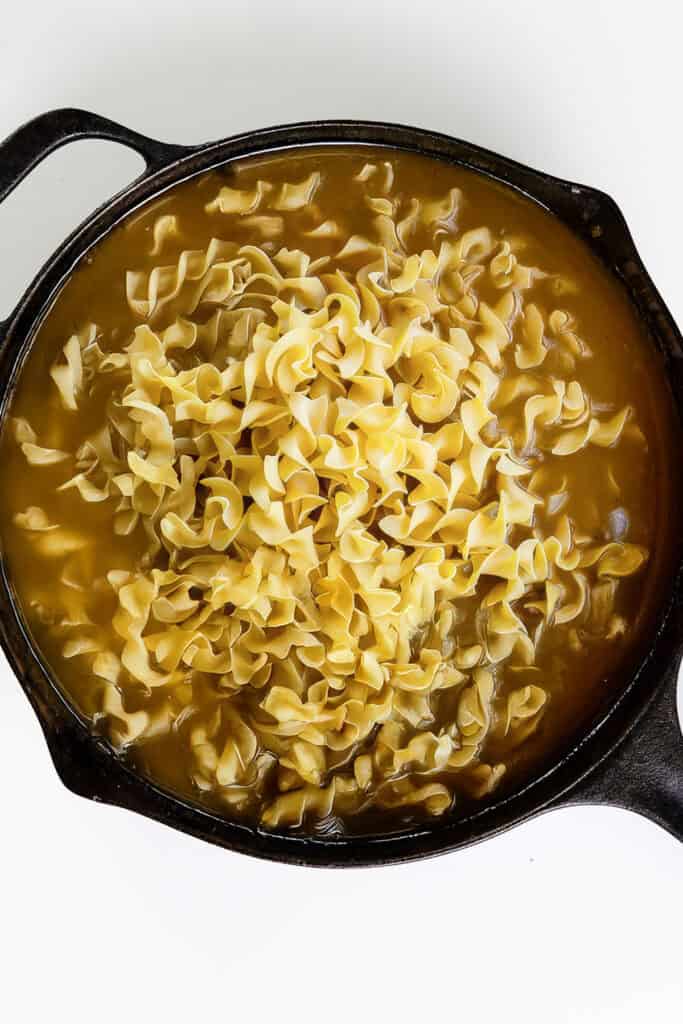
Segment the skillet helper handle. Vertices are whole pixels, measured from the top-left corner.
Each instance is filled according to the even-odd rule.
[[[84,139],[102,139],[120,143],[138,152],[147,163],[142,177],[170,164],[177,158],[188,152],[191,147],[168,144],[150,138],[97,114],[75,108],[61,108],[39,115],[22,126],[0,143],[0,203],[4,200],[35,167],[50,154],[67,143]],[[0,358],[2,354],[5,329],[11,318],[0,322]]]
[[[564,805],[579,804],[598,804],[615,806],[635,811],[660,825],[683,843],[683,738],[677,710],[677,685],[679,665],[677,661],[668,671],[657,693],[620,745],[592,771],[560,802]]]
[[[99,115],[75,108],[62,108],[42,114],[29,121],[0,143],[0,201],[4,200],[32,169],[46,157],[64,144],[82,139],[103,139],[120,143],[138,152],[144,159],[147,165],[145,173],[149,173],[187,152],[187,147],[166,144],[150,138]]]

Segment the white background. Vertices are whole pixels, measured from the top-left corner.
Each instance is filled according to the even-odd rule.
[[[411,866],[338,873],[270,865],[222,852],[130,814],[79,800],[60,787],[32,713],[4,662],[0,667],[0,1018],[12,1024],[28,1021],[228,1020],[327,1021],[502,1020],[527,1024],[677,1022],[683,1019],[681,932],[683,924],[683,847],[653,825],[623,811],[591,808],[555,812],[476,849]],[[335,0],[222,0],[121,0],[114,4],[21,0],[4,8],[0,33],[0,137],[40,111],[67,104],[90,108],[164,140],[191,143],[284,121],[336,115],[401,121],[456,134],[560,175],[597,185],[613,194],[624,210],[646,263],[680,323],[683,319],[681,280],[681,23],[678,3],[448,0]],[[0,209],[0,319],[7,314],[43,258],[84,215],[141,169],[138,157],[110,143],[79,143],[53,156]]]

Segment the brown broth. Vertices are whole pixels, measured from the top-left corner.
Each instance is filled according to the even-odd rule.
[[[392,160],[396,173],[395,195],[438,198],[457,186],[466,197],[459,218],[459,231],[487,224],[499,238],[524,238],[524,263],[551,271],[553,276],[535,282],[529,295],[544,311],[559,305],[571,311],[593,355],[578,368],[576,376],[595,401],[617,408],[629,404],[648,445],[621,444],[606,456],[605,449],[586,448],[565,459],[572,486],[567,512],[580,529],[606,534],[609,514],[618,505],[629,509],[628,541],[646,547],[651,554],[645,570],[619,584],[616,609],[630,623],[625,638],[609,641],[595,637],[577,652],[568,647],[566,633],[559,632],[540,648],[536,662],[550,699],[538,730],[518,749],[493,734],[483,748],[486,755],[505,759],[513,782],[559,748],[620,688],[656,602],[658,581],[666,559],[669,522],[667,406],[660,362],[622,291],[579,240],[555,218],[509,188],[459,168],[410,154],[335,147],[270,157],[232,165],[183,183],[131,216],[96,247],[67,282],[36,335],[17,384],[10,415],[28,418],[43,445],[72,450],[98,425],[108,386],[105,376],[76,416],[65,416],[48,375],[67,338],[87,320],[97,323],[120,350],[138,323],[126,304],[125,273],[127,269],[151,270],[160,260],[149,253],[155,218],[170,211],[180,219],[181,236],[166,242],[164,263],[173,263],[183,249],[205,248],[211,236],[224,237],[225,218],[204,209],[225,183],[245,189],[263,177],[273,182],[296,181],[318,168],[324,177],[314,204],[343,226],[345,237],[368,232],[369,211],[345,185],[371,157]],[[93,581],[113,568],[133,569],[144,551],[145,539],[140,528],[131,537],[116,537],[109,528],[111,501],[85,505],[76,492],[55,490],[66,477],[63,466],[30,468],[7,429],[0,446],[0,531],[7,565],[31,633],[67,696],[89,718],[98,711],[98,688],[79,658],[65,659],[61,653],[61,642],[41,620],[34,606],[69,597],[59,578],[61,560],[46,561],[12,520],[30,505],[44,507],[52,521],[77,526],[93,539],[81,569]],[[139,768],[168,787],[201,800],[190,779],[184,728],[141,744],[131,755]],[[293,219],[284,244],[318,257],[336,252],[337,239],[310,239],[303,234],[321,219],[308,209]],[[104,588],[90,607],[103,626],[111,620],[115,599]],[[263,244],[259,235],[232,220],[230,240]],[[622,492],[614,498],[605,471],[608,464]],[[419,253],[427,240],[416,235],[410,249]],[[512,682],[505,679],[498,695],[502,701]],[[513,682],[517,687],[525,682],[523,670]]]

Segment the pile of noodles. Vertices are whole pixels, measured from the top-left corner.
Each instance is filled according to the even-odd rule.
[[[461,233],[456,226],[461,195],[455,188],[442,201],[395,200],[391,164],[368,164],[355,181],[372,213],[372,237],[346,236],[335,221],[320,219],[310,236],[339,240],[335,255],[314,260],[279,243],[289,217],[313,203],[321,175],[278,187],[260,180],[252,190],[222,188],[210,209],[250,226],[260,246],[212,239],[204,251],[184,251],[174,263],[127,275],[127,297],[140,325],[117,351],[92,323],[70,338],[50,374],[65,409],[78,416],[79,402],[107,374],[112,388],[98,428],[74,453],[42,447],[27,420],[15,420],[15,436],[31,466],[64,464],[63,489],[75,489],[85,503],[107,502],[115,535],[144,531],[147,551],[134,572],[110,571],[107,580],[119,603],[110,629],[88,621],[86,584],[73,579],[71,606],[60,621],[64,656],[85,659],[115,743],[122,747],[183,728],[194,784],[238,811],[255,812],[270,827],[378,808],[418,808],[436,816],[450,807],[455,789],[478,797],[494,788],[506,766],[484,760],[481,744],[492,731],[524,738],[537,726],[548,700],[542,677],[508,691],[502,707],[493,704],[505,671],[532,666],[547,633],[564,629],[570,645],[597,608],[605,637],[617,636],[627,625],[612,609],[619,578],[638,571],[648,552],[632,544],[580,534],[547,487],[566,457],[589,445],[607,449],[638,433],[629,407],[598,414],[574,374],[589,352],[567,311],[544,313],[524,296],[542,272],[521,263],[512,243],[495,238],[486,227]],[[49,557],[78,548],[73,529],[51,522],[45,510],[33,506],[15,518]],[[155,221],[154,253],[179,234],[177,219],[169,214]],[[411,253],[411,239],[417,230],[430,232],[433,247]],[[545,535],[537,523],[539,505],[554,522]],[[494,303],[480,299],[480,283],[495,291]]]

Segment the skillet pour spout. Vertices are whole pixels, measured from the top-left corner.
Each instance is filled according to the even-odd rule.
[[[676,706],[677,677],[683,651],[683,544],[676,536],[657,614],[637,662],[625,676],[622,687],[572,745],[519,789],[507,792],[471,812],[386,833],[306,835],[228,820],[150,782],[115,753],[68,702],[28,634],[0,551],[0,643],[41,724],[57,771],[67,787],[79,795],[129,809],[226,848],[269,859],[320,866],[363,866],[405,861],[457,849],[494,835],[542,812],[574,804],[608,804],[640,812],[683,841],[683,744]],[[587,245],[624,289],[650,340],[663,361],[675,411],[678,440],[683,438],[683,338],[641,262],[621,212],[611,198],[594,189],[558,179],[452,137],[394,124],[346,120],[312,122],[268,128],[193,147],[164,144],[85,110],[63,109],[37,116],[0,144],[0,202],[40,161],[63,144],[83,138],[105,138],[135,149],[146,161],[144,174],[87,218],[63,243],[37,275],[8,319],[0,324],[0,426],[7,412],[22,362],[39,325],[55,297],[81,258],[131,211],[181,181],[234,160],[278,151],[329,144],[382,146],[417,153],[483,174],[516,189],[560,219]]]

